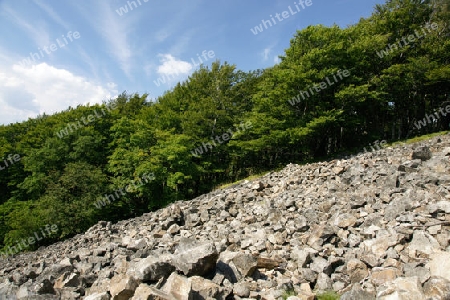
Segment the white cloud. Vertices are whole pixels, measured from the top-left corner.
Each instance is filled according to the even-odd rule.
[[[162,75],[178,75],[187,74],[192,70],[193,66],[191,63],[184,61],[175,59],[171,54],[159,54],[159,57],[161,57],[161,60],[160,60],[162,64],[158,67],[157,72]]]
[[[26,67],[18,65],[14,65],[9,73],[4,73],[0,72],[0,105],[3,109],[0,112],[0,123],[5,124],[23,121],[30,117],[35,117],[39,114],[50,114],[67,109],[70,106],[75,107],[80,104],[91,104],[100,103],[117,95],[116,85],[113,83],[109,83],[104,86],[91,82],[88,79],[75,75],[68,71],[63,69],[58,69],[45,63]]]
[[[263,60],[266,61],[267,61],[271,52],[271,47],[267,48],[265,48],[262,53]]]

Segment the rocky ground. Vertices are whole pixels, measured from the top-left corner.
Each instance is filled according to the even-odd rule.
[[[115,224],[100,222],[81,235],[37,251],[0,260],[0,299],[84,299],[89,300],[126,299],[281,299],[293,294],[289,299],[313,299],[319,291],[335,290],[343,299],[450,299],[450,134],[415,144],[386,149],[345,159],[305,165],[289,165],[281,171],[268,174],[252,182],[246,181],[222,190],[218,190],[190,201],[177,202],[164,209]]]

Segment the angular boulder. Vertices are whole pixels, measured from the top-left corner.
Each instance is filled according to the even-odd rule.
[[[134,268],[134,272],[135,278],[144,282],[155,282],[162,278],[168,277],[175,269],[175,267],[172,262],[172,256],[168,254],[163,254],[158,257],[152,255],[140,261],[136,264]]]
[[[422,300],[426,298],[424,294],[418,277],[410,277],[406,278],[402,277],[390,282],[385,284],[378,289],[377,294],[377,299],[382,300]]]
[[[216,263],[219,255],[215,247],[214,243],[210,242],[206,243],[198,244],[194,241],[190,240],[186,240],[181,242],[179,246],[175,252],[172,259],[173,261],[173,266],[175,266],[177,270],[181,271],[185,275],[190,277],[193,276],[203,276],[211,272],[215,269]]]
[[[134,278],[128,275],[124,274],[118,274],[111,279],[110,289],[110,293],[112,297],[112,299],[117,300],[127,300],[131,298],[134,294],[136,289],[139,285],[139,282]]]
[[[193,292],[191,282],[185,277],[181,276],[176,273],[172,273],[169,277],[161,290],[166,293],[178,300],[192,300],[194,295]]]

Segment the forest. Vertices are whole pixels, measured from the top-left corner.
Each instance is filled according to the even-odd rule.
[[[0,126],[0,249],[16,245],[21,239],[33,236],[43,228],[58,228],[45,234],[43,238],[26,246],[24,250],[31,250],[80,234],[100,220],[115,222],[161,208],[174,201],[191,199],[220,186],[261,172],[278,169],[289,163],[305,163],[358,152],[377,140],[395,141],[437,131],[449,130],[450,78],[449,0],[388,0],[385,4],[376,6],[371,16],[345,28],[316,25],[294,32],[289,46],[275,66],[262,70],[246,71],[238,70],[235,65],[217,60],[208,65],[202,65],[185,80],[154,100],[148,96],[124,92],[117,97],[96,105],[83,105],[50,115],[44,115],[18,123]]]

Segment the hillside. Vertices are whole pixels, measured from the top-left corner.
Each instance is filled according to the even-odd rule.
[[[450,295],[450,159],[450,133],[421,142],[369,152],[345,159],[302,165],[291,164],[279,172],[272,172],[251,182],[247,181],[199,197],[191,201],[178,201],[165,208],[114,224],[102,221],[84,233],[34,252],[9,257],[0,263],[0,295],[21,299],[278,299],[289,293],[299,295],[290,299],[314,299],[313,293],[333,290],[342,295],[342,299],[447,299]]]

